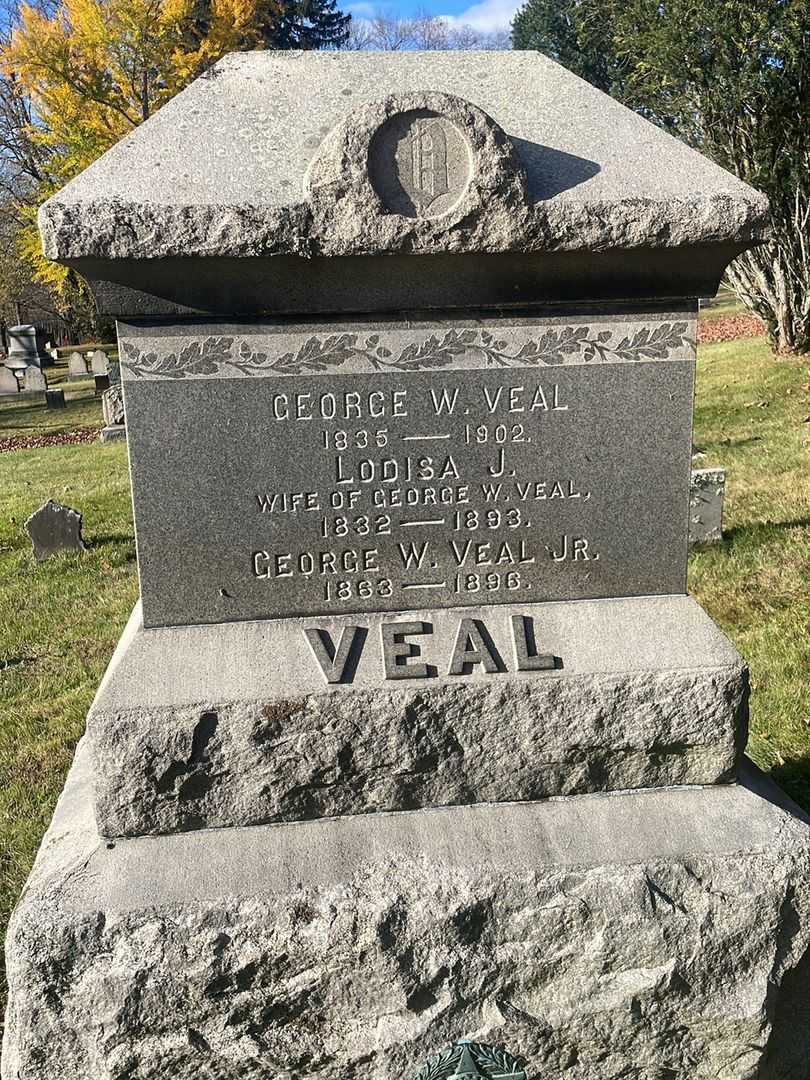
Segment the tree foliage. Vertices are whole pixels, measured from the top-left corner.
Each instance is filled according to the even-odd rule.
[[[610,3],[605,0],[530,0],[516,13],[512,26],[512,45],[514,49],[539,51],[549,56],[608,94],[613,91],[616,78],[617,58],[611,46],[612,16]]]
[[[0,195],[0,213],[16,217],[21,256],[33,266],[37,277],[62,294],[65,305],[81,302],[85,294],[80,283],[64,268],[42,258],[35,218],[37,206],[227,52],[268,47],[312,48],[344,41],[349,19],[337,10],[335,0],[38,0],[20,7],[14,26],[0,53],[0,182],[5,200]]]
[[[698,6],[691,0],[529,0],[513,23],[513,45],[538,49],[563,62],[767,194],[771,200],[773,240],[735,260],[727,274],[745,304],[763,318],[777,350],[810,352],[810,0],[719,0]],[[593,58],[594,43],[600,36],[607,59],[607,78]],[[601,27],[595,37],[597,6],[601,11]]]

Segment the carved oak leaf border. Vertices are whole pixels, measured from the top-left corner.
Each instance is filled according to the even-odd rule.
[[[407,345],[396,355],[380,341],[380,334],[340,333],[308,337],[297,349],[275,357],[266,352],[252,349],[244,339],[237,346],[233,337],[210,337],[189,342],[182,349],[168,353],[143,352],[130,342],[123,342],[124,366],[135,378],[150,377],[180,379],[195,375],[214,375],[230,369],[245,375],[295,375],[339,368],[351,359],[364,358],[374,371],[418,371],[447,368],[467,352],[478,353],[490,367],[522,367],[562,365],[567,359],[634,362],[669,358],[673,351],[687,345],[693,351],[696,344],[687,336],[688,322],[680,321],[647,325],[613,343],[614,335],[610,329],[597,330],[587,325],[548,329],[535,340],[528,341],[518,348],[485,329],[450,330]]]

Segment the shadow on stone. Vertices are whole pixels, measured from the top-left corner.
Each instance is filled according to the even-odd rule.
[[[551,198],[556,195],[577,186],[598,174],[602,169],[596,162],[560,151],[547,146],[510,136],[518,157],[529,177],[529,201],[533,202]]]

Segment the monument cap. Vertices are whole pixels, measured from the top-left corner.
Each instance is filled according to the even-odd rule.
[[[543,55],[534,52],[380,53],[266,51],[228,55],[43,205],[39,218],[45,255],[76,268],[94,282],[102,309],[122,315],[198,312],[251,314],[406,307],[707,295],[732,257],[767,236],[766,197]]]

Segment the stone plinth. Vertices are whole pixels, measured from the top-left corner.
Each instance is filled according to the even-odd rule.
[[[88,716],[99,829],[114,836],[482,801],[521,800],[599,790],[728,781],[733,775],[747,732],[747,671],[740,657],[694,601],[684,596],[625,600],[425,611],[395,615],[266,621],[144,630],[136,607]],[[461,626],[480,634],[481,662],[457,664]],[[328,660],[329,645],[348,646],[345,671]],[[526,623],[536,656],[520,659]],[[552,665],[538,670],[519,670],[535,661]],[[309,640],[320,634],[320,661]],[[389,645],[383,648],[382,627],[390,628]],[[405,631],[402,645],[392,644],[395,632]],[[397,667],[392,655],[411,654]]]
[[[576,797],[539,803],[429,810],[104,843],[95,832],[89,786],[91,767],[85,746],[76,764],[11,927],[8,948],[11,995],[3,1058],[3,1080],[85,1080],[125,1076],[130,1080],[269,1080],[279,1078],[403,1080],[438,1048],[463,1036],[519,1049],[535,1077],[604,1080],[606,1076],[803,1080],[810,1051],[810,1029],[799,1021],[810,990],[810,824],[752,769],[739,785]]]

